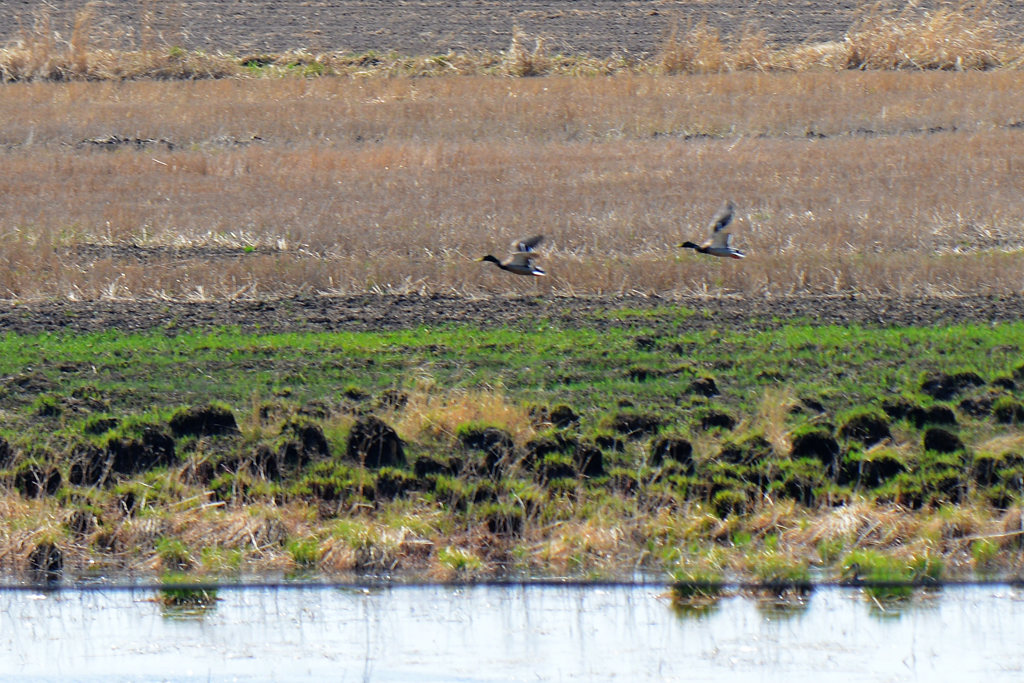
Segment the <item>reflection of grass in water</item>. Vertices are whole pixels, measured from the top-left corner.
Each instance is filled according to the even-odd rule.
[[[845,557],[842,564],[844,576],[854,580],[868,583],[864,587],[865,595],[872,600],[882,614],[888,614],[886,607],[899,605],[911,598],[917,586],[936,582],[942,577],[943,567],[941,559],[928,555],[901,557],[886,555],[874,550],[862,549],[853,551]]]
[[[877,599],[869,596],[869,614],[873,617],[884,619],[893,619],[902,617],[903,613],[918,612],[929,609],[935,609],[938,605],[938,599],[942,593],[942,589],[938,587],[913,588],[911,594],[905,597],[892,599]]]
[[[788,590],[781,593],[771,590],[755,595],[757,611],[767,618],[775,620],[789,619],[801,616],[806,613],[810,605],[810,592],[792,590]]]
[[[671,589],[671,602],[673,610],[681,617],[705,617],[717,610],[722,594],[723,575],[715,569],[704,567],[679,567],[671,572],[673,583]]]
[[[767,615],[775,617],[792,617],[803,613],[809,605],[809,598],[814,589],[807,562],[802,559],[781,554],[773,549],[762,556],[754,559],[752,563],[751,572],[764,587],[753,591],[758,610]]]
[[[218,599],[217,590],[207,587],[195,587],[189,584],[187,574],[172,572],[164,575],[161,581],[169,587],[159,589],[157,599],[162,607],[162,614],[167,617],[176,618],[188,618],[201,617],[216,606]]]
[[[680,618],[684,618],[701,619],[709,617],[718,611],[720,607],[720,596],[697,598],[677,599],[673,597],[671,604],[672,611]]]

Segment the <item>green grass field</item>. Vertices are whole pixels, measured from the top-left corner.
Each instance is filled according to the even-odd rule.
[[[404,331],[307,334],[249,334],[231,330],[166,335],[159,331],[134,336],[116,332],[80,335],[7,336],[0,341],[0,373],[9,378],[0,400],[11,428],[30,429],[37,422],[23,401],[17,382],[30,379],[54,388],[33,401],[67,402],[73,395],[95,395],[112,411],[125,414],[144,404],[156,413],[215,399],[243,414],[257,401],[285,397],[297,407],[317,399],[335,407],[348,387],[374,397],[387,390],[410,391],[424,376],[447,390],[499,391],[515,402],[526,404],[564,403],[594,419],[627,401],[664,414],[670,422],[685,425],[692,407],[687,388],[695,379],[710,377],[721,393],[709,402],[743,415],[755,415],[766,392],[783,392],[821,402],[832,414],[898,397],[929,401],[920,391],[921,377],[932,372],[970,370],[988,381],[1009,377],[1023,361],[1024,324],[950,326],[938,328],[867,328],[790,324],[764,331],[717,330],[686,332],[686,318],[697,313],[686,309],[668,308],[635,312],[614,311],[617,327],[601,330],[538,319],[509,330],[451,326]],[[59,415],[65,425],[75,413],[73,409]]]
[[[848,552],[870,550],[918,561],[933,557],[950,573],[1018,570],[1022,558],[1016,528],[1024,471],[1024,324],[896,329],[783,324],[761,331],[712,328],[688,333],[686,320],[707,312],[668,307],[600,314],[609,328],[533,319],[512,330],[454,326],[391,332],[262,335],[223,330],[167,336],[163,333],[7,336],[0,342],[6,507],[1,528],[7,568],[24,568],[40,541],[63,550],[67,571],[142,569],[220,574],[245,571],[405,571],[418,576],[465,577],[514,573],[616,576],[635,567],[682,576],[711,571],[753,576],[799,575],[812,565],[840,574]],[[377,462],[374,447],[352,445],[371,415],[395,430],[402,456]]]

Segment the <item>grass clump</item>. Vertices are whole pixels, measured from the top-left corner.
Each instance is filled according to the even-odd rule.
[[[304,537],[289,540],[285,545],[285,549],[293,562],[297,567],[304,568],[310,568],[314,567],[319,563],[321,556],[321,545],[319,540],[314,537]]]
[[[891,69],[986,70],[1009,64],[1019,53],[1019,47],[1013,46],[1002,39],[999,23],[985,13],[987,3],[942,5],[931,11],[921,11],[915,3],[908,3],[902,10],[878,4],[854,25],[847,34],[844,42],[846,67],[852,69]]]
[[[834,537],[820,540],[816,545],[816,550],[822,563],[827,566],[831,566],[838,562],[843,556],[847,546],[850,541],[841,537]]]
[[[839,416],[840,424],[837,434],[842,438],[858,442],[866,446],[871,446],[891,437],[888,417],[881,409],[872,408],[857,408]]]
[[[517,26],[513,31],[512,41],[504,57],[503,71],[510,76],[524,77],[537,76],[548,72],[552,64],[545,53],[544,39],[540,36],[535,37],[532,50],[528,47],[529,36]]]
[[[236,573],[242,568],[244,561],[244,551],[238,548],[228,548],[213,546],[203,547],[200,553],[200,567],[203,572],[217,574]]]
[[[408,393],[406,402],[400,412],[396,428],[399,432],[411,439],[424,438],[455,440],[470,431],[490,427],[502,429],[518,440],[524,440],[534,433],[528,409],[509,400],[502,390],[446,390],[436,386],[436,379],[420,379],[416,388]]]
[[[183,572],[188,570],[194,565],[188,548],[181,539],[164,537],[157,540],[155,546],[155,550],[162,566],[169,571]]]
[[[982,538],[971,541],[970,548],[971,557],[977,571],[984,573],[997,562],[1000,547],[994,540],[986,538]]]
[[[482,571],[484,567],[483,561],[474,553],[467,549],[449,545],[441,548],[437,551],[437,561],[441,568],[447,570],[456,576],[466,576]]]
[[[483,521],[489,532],[499,537],[514,538],[521,538],[524,532],[525,520],[525,515],[521,506],[514,503],[491,502],[480,506],[475,510],[475,514]]]
[[[747,509],[749,502],[747,493],[741,489],[725,489],[714,494],[711,500],[711,505],[715,512],[720,518],[724,519],[733,515],[743,514]]]
[[[402,522],[390,527],[382,524],[383,520],[368,520],[345,518],[339,520],[328,530],[320,564],[329,569],[366,572],[394,571],[406,558],[401,556],[400,547],[407,534],[417,534],[412,528],[417,528],[421,531],[428,531],[431,527],[417,520],[408,520],[409,526]]]
[[[996,399],[992,406],[992,414],[998,422],[1005,424],[1024,424],[1024,402],[1009,396],[1003,396]]]
[[[695,23],[683,28],[677,22],[661,45],[658,60],[660,69],[666,74],[693,73],[714,73],[726,70],[727,66],[726,48],[723,44],[718,30],[708,25],[706,19],[701,19]]]
[[[811,577],[808,563],[798,558],[788,556],[774,552],[770,552],[752,562],[752,574],[761,582],[770,587],[788,588],[792,587],[802,590],[808,589],[811,584]]]
[[[846,554],[841,563],[843,575],[851,580],[866,583],[865,591],[868,596],[879,601],[890,601],[905,600],[912,595],[915,587],[933,584],[942,578],[944,566],[942,560],[930,554],[916,555],[909,558],[887,554],[872,549],[858,549]]]

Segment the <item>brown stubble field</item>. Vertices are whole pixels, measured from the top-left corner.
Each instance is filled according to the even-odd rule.
[[[316,292],[435,292],[474,295],[515,292],[783,295],[797,293],[1011,293],[1024,289],[1024,143],[1024,74],[1016,70],[957,73],[856,72],[582,77],[300,78],[7,84],[0,99],[0,205],[0,296],[13,299],[133,297],[212,298]],[[724,263],[681,253],[674,244],[703,234],[708,217],[727,196],[736,202],[735,244],[750,254],[745,261]],[[548,235],[542,263],[551,275],[540,282],[521,282],[473,260],[491,250],[500,255],[512,239],[538,232]],[[109,135],[132,143],[96,144]]]

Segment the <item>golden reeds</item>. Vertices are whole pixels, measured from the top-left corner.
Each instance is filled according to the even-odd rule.
[[[414,389],[409,392],[406,402],[397,412],[396,428],[404,438],[415,440],[424,436],[435,439],[454,441],[458,426],[477,422],[506,430],[519,443],[525,442],[534,432],[528,411],[523,407],[508,401],[502,391],[495,389],[484,391],[446,391],[434,385],[429,378],[423,377],[418,380]]]
[[[976,4],[945,5],[923,13],[914,2],[901,9],[887,7],[883,4],[876,5],[850,29],[845,39],[845,67],[859,69],[927,69],[958,70],[989,69],[1019,63],[1022,47],[1009,43],[1000,37],[1000,25],[986,14],[986,2]]]
[[[988,4],[943,4],[931,10],[922,10],[915,2],[900,8],[888,3],[876,3],[863,11],[842,40],[819,44],[775,45],[766,31],[747,23],[729,41],[704,17],[676,19],[655,55],[645,60],[549,54],[543,35],[530,36],[514,25],[508,50],[496,54],[487,52],[418,56],[393,53],[348,54],[300,50],[285,54],[240,56],[187,51],[173,43],[174,29],[166,35],[154,28],[155,14],[148,3],[142,9],[135,40],[111,40],[108,27],[97,25],[96,3],[87,3],[75,16],[68,40],[60,39],[47,6],[39,6],[29,27],[23,25],[17,42],[0,50],[0,81],[61,80],[184,79],[287,75],[312,76],[334,75],[355,77],[409,75],[420,76],[480,75],[528,76],[619,73],[704,74],[742,71],[792,71],[861,69],[970,70],[1020,67],[1024,62],[1024,44],[1009,40]],[[115,42],[129,43],[132,47],[102,47]]]

